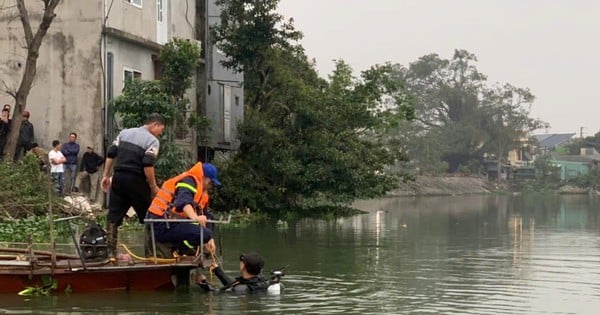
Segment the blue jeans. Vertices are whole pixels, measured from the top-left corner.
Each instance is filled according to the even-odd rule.
[[[51,173],[51,177],[54,184],[56,190],[60,196],[63,196],[64,194],[64,173],[62,172],[57,172],[55,173]]]
[[[69,184],[67,188],[67,193],[73,192],[72,191],[76,184],[77,172],[78,165],[76,164],[64,164],[65,177],[69,179]]]

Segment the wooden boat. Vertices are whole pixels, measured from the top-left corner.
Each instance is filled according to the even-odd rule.
[[[36,288],[42,290],[51,286],[57,293],[64,292],[90,292],[108,290],[151,290],[170,289],[189,284],[190,271],[199,268],[203,268],[202,261],[207,261],[191,256],[184,256],[172,259],[154,260],[120,259],[115,262],[107,260],[82,262],[80,258],[74,255],[57,254],[56,259],[53,263],[50,253],[37,251],[33,252],[20,249],[5,248],[0,250],[0,293],[18,293],[27,288]]]
[[[0,248],[0,293],[18,293],[24,290],[36,291],[53,290],[58,293],[63,292],[91,292],[109,290],[149,290],[172,289],[177,287],[190,285],[190,271],[210,265],[211,259],[206,257],[202,251],[196,255],[161,258],[157,255],[157,244],[152,236],[152,257],[140,257],[130,252],[126,246],[122,245],[129,254],[121,254],[115,262],[105,258],[97,259],[89,259],[73,236],[78,255],[62,254],[55,251],[41,251],[32,249],[33,244],[29,244],[28,248]],[[210,221],[210,223],[229,223],[231,217],[226,221]]]

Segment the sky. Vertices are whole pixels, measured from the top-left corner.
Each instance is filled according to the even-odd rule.
[[[600,78],[600,1],[596,0],[281,0],[278,11],[286,17],[293,18],[297,29],[305,34],[301,42],[308,56],[315,59],[319,73],[325,77],[334,69],[333,60],[343,59],[358,73],[372,65],[388,61],[407,65],[425,54],[436,53],[445,59],[450,59],[455,49],[465,49],[477,56],[479,71],[487,75],[489,83],[510,83],[518,87],[529,88],[536,97],[530,116],[544,120],[550,124],[550,129],[537,131],[536,133],[560,133],[571,132],[591,136],[600,131]]]

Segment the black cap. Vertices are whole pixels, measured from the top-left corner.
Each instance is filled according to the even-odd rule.
[[[249,252],[251,253],[242,254],[240,257],[240,261],[244,262],[245,267],[247,272],[253,275],[257,275],[260,274],[264,266],[264,261],[261,255],[255,252]]]

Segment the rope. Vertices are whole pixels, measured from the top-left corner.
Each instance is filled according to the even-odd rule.
[[[130,256],[140,261],[152,262],[157,263],[176,263],[178,259],[174,258],[167,258],[141,257],[136,255],[124,244],[120,244],[126,251]]]

